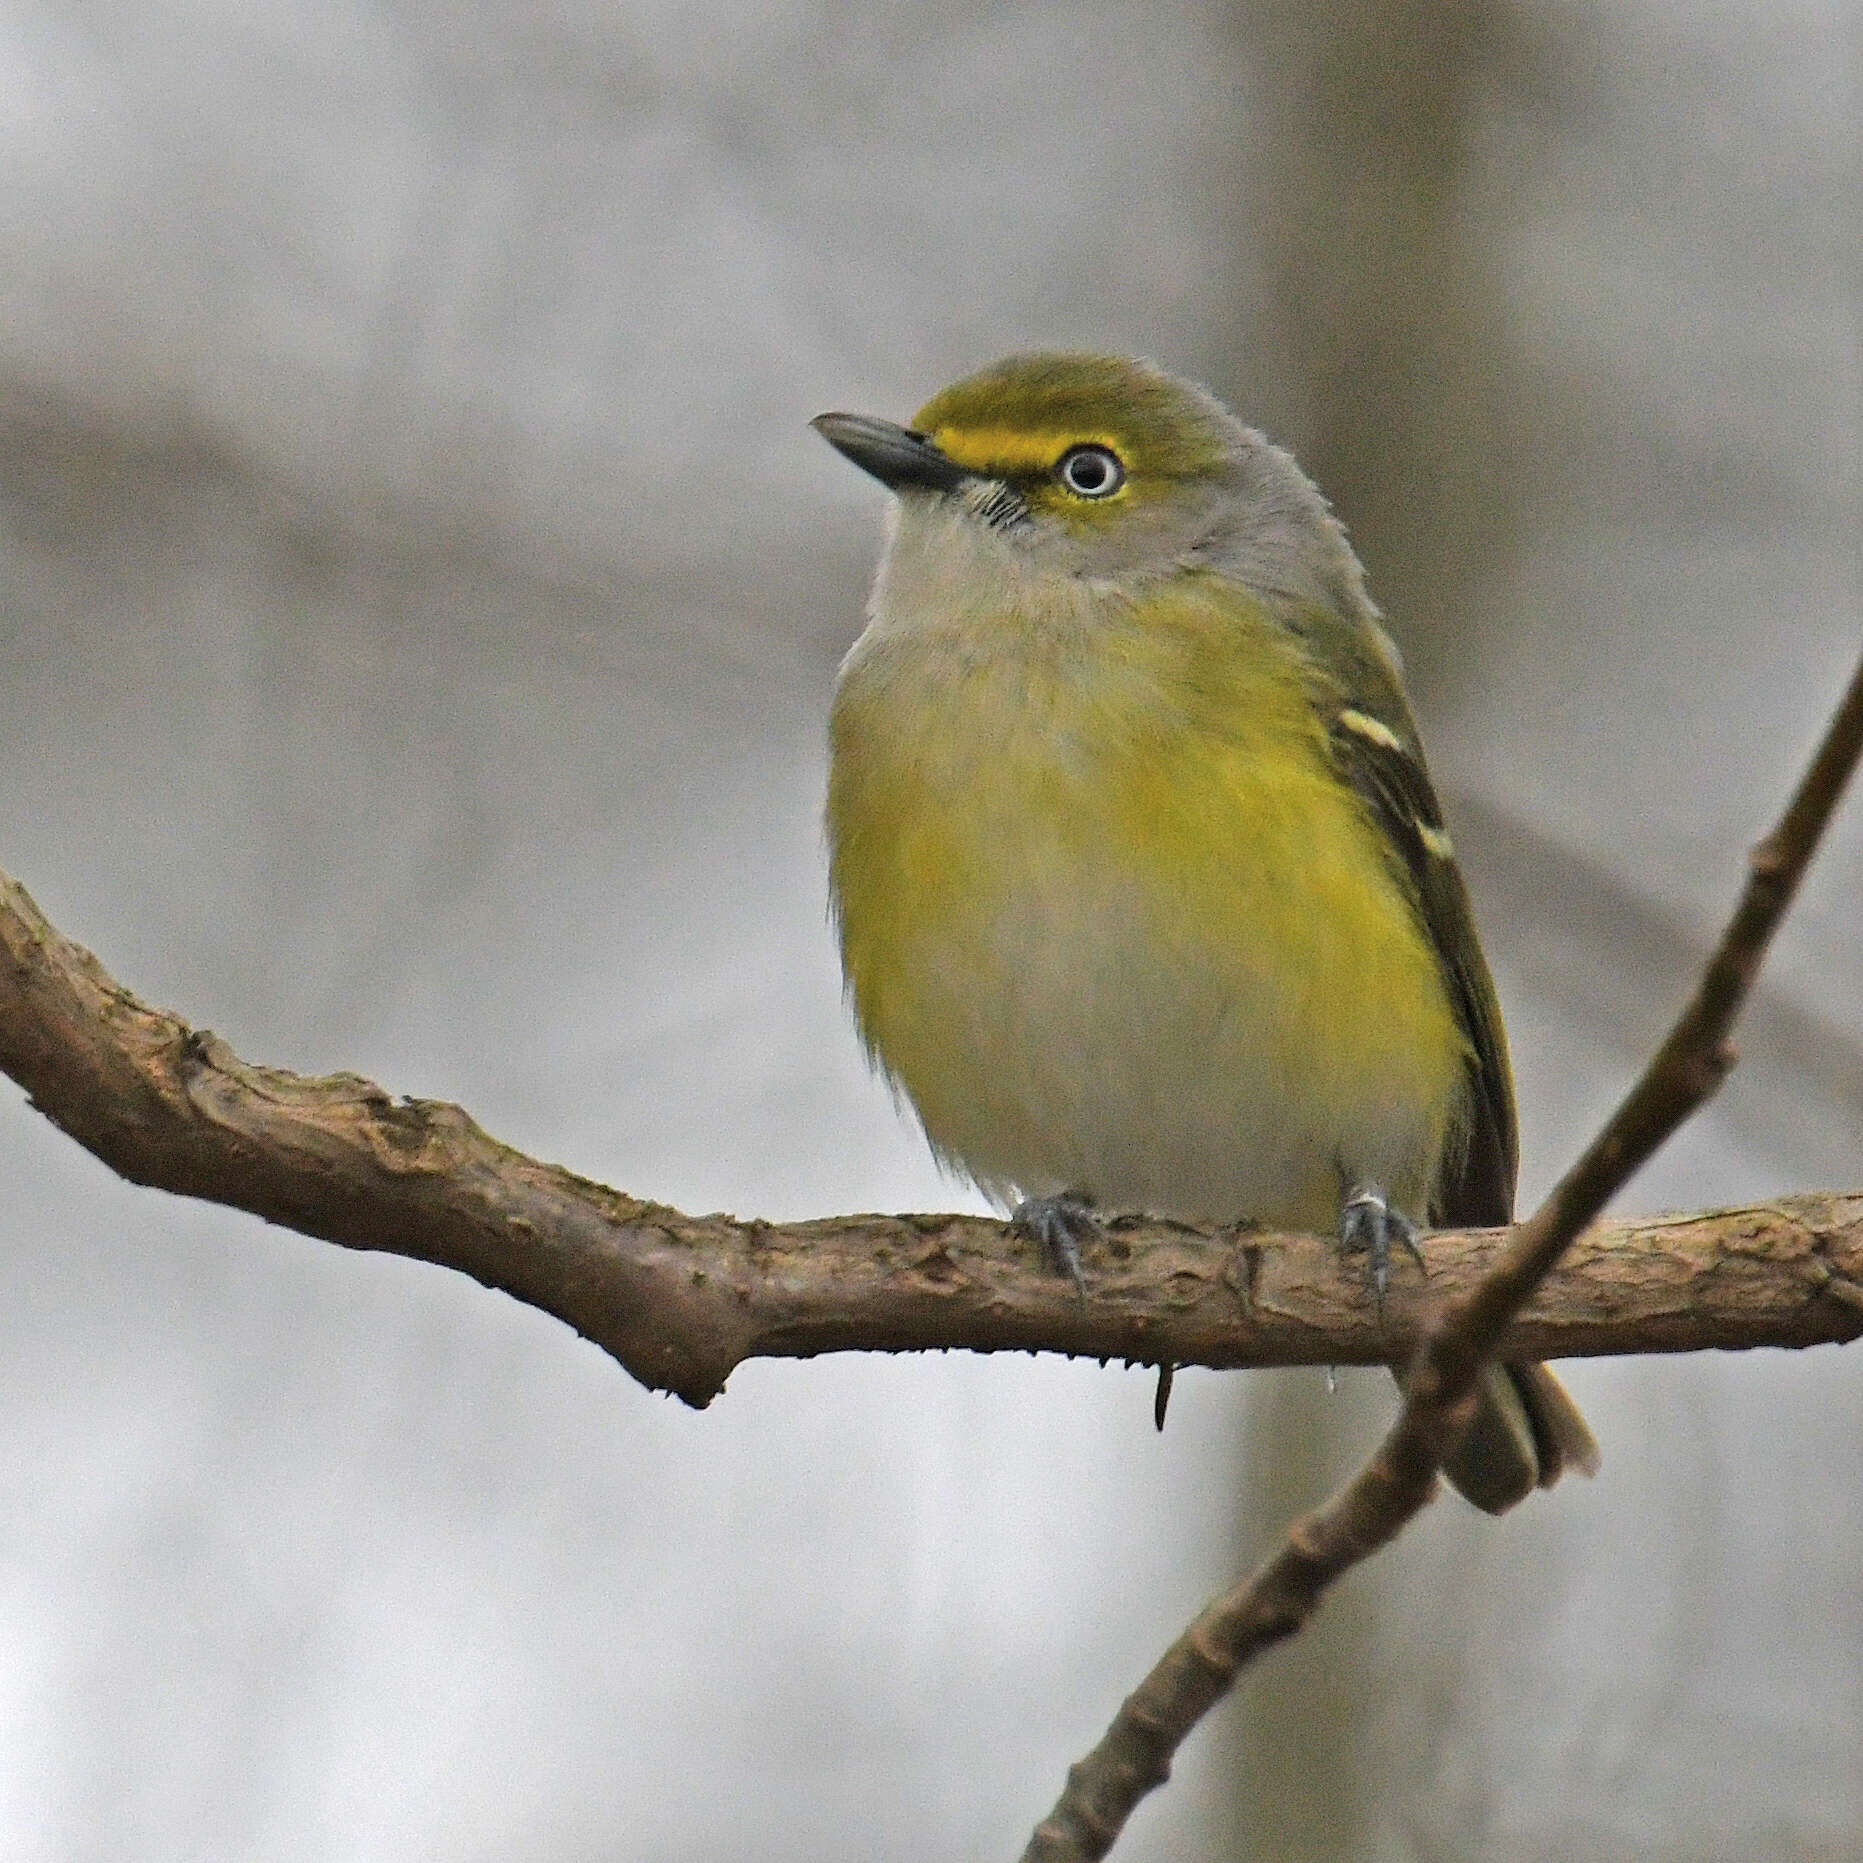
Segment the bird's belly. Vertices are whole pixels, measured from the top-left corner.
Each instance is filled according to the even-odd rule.
[[[1295,849],[1255,846],[1239,828],[1232,849],[1209,848],[1200,884],[1183,884],[1179,862],[1156,863],[1113,837],[1056,836],[985,810],[985,820],[945,823],[945,834],[975,832],[962,893],[927,892],[869,991],[868,1040],[908,1093],[937,1149],[998,1195],[1085,1191],[1104,1207],[1330,1229],[1346,1181],[1376,1180],[1406,1207],[1420,1211],[1461,1090],[1460,1048],[1434,967],[1376,853],[1354,873]]]
[[[998,1194],[1084,1190],[1104,1207],[1315,1228],[1331,1227],[1345,1175],[1382,1180],[1416,1207],[1440,1128],[1435,1093],[1392,1091],[1392,1081],[1341,1096],[1302,1071],[1298,1005],[1221,952],[1160,948],[1148,925],[1114,902],[1075,899],[1057,915],[1026,899],[971,937],[924,941],[913,955],[916,986],[884,1045],[882,1057],[912,1097],[934,1146]]]
[[[868,1048],[910,1097],[938,1151],[998,1195],[1085,1191],[1104,1207],[1312,1228],[1331,1227],[1344,1184],[1370,1180],[1419,1215],[1464,1103],[1467,1051],[1436,957],[1364,807],[1330,766],[1303,696],[1271,667],[1199,710],[1178,701],[1186,683],[1157,672],[1153,632],[1123,659],[1049,671],[995,657],[936,661],[920,648],[851,661],[836,704],[829,827],[844,964]]]

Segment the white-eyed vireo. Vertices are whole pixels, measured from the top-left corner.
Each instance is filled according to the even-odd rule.
[[[827,821],[842,958],[862,1036],[874,1059],[912,1100],[935,1152],[1017,1212],[1057,1265],[1075,1271],[1094,1208],[1337,1232],[1382,1285],[1393,1246],[1413,1248],[1413,1224],[1496,1224],[1510,1220],[1516,1172],[1516,1121],[1502,1020],[1389,642],[1342,529],[1297,463],[1202,392],[1144,363],[1075,353],[1014,356],[941,392],[906,427],[861,415],[823,414],[817,430],[896,495],[865,630],[844,661],[833,710]],[[1475,1504],[1497,1512],[1597,1454],[1582,1417],[1545,1366],[1493,1367],[1479,1412],[1447,1471]]]

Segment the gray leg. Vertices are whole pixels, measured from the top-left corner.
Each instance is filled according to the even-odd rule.
[[[1056,1195],[1028,1199],[1019,1204],[1011,1219],[1011,1231],[1036,1240],[1050,1269],[1070,1275],[1082,1300],[1086,1298],[1086,1283],[1081,1264],[1081,1249],[1086,1243],[1103,1239],[1103,1229],[1093,1213],[1092,1199],[1082,1192],[1065,1191]]]
[[[1417,1245],[1417,1225],[1389,1203],[1381,1187],[1368,1183],[1353,1186],[1343,1200],[1339,1218],[1338,1239],[1341,1253],[1366,1255],[1366,1281],[1374,1290],[1381,1309],[1388,1288],[1393,1247],[1401,1248],[1414,1259],[1421,1270],[1426,1266]]]

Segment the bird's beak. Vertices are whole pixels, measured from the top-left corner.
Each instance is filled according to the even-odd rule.
[[[954,490],[979,476],[953,461],[924,434],[876,417],[831,411],[815,417],[810,425],[844,456],[892,490],[913,487],[945,492]]]

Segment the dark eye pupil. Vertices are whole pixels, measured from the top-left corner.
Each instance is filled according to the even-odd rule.
[[[1115,456],[1105,448],[1093,446],[1077,448],[1065,457],[1061,465],[1061,477],[1069,489],[1082,496],[1093,497],[1105,496],[1116,490],[1123,476],[1123,470]]]

